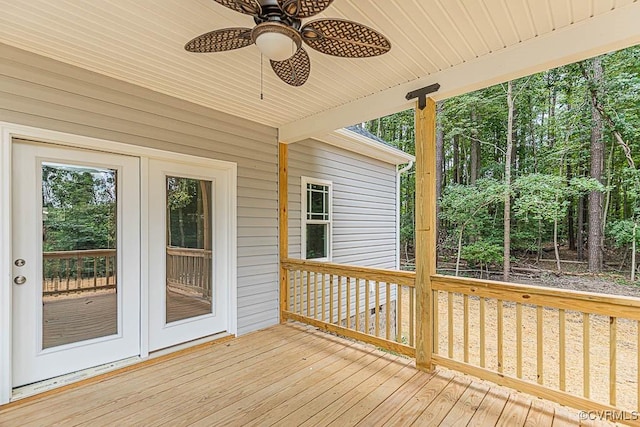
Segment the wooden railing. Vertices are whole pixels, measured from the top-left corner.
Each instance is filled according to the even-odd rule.
[[[62,251],[43,252],[43,295],[53,295],[73,293],[115,288],[117,284],[116,273],[116,249],[98,249],[94,250]]]
[[[629,419],[616,421],[634,422],[631,411],[637,411],[640,404],[640,307],[640,299],[521,285],[437,275],[432,277],[434,334],[435,338],[432,360],[437,364],[566,405],[576,408],[602,411],[605,417],[627,413]]]
[[[287,309],[284,314],[285,318],[309,324],[325,330],[370,343],[387,350],[415,357],[415,273],[342,265],[304,260],[284,259],[281,264],[287,275],[288,293]]]
[[[208,298],[211,296],[212,264],[212,250],[166,247],[166,268],[167,286],[175,288],[190,293],[195,293],[204,298]]]
[[[640,299],[448,276],[434,275],[431,280],[433,306],[430,313],[434,336],[432,360],[435,364],[579,409],[600,411],[603,417],[638,425],[634,417],[640,405]],[[370,343],[387,350],[415,357],[415,318],[415,273],[367,268],[300,260],[284,259],[281,264],[288,284],[285,318],[309,324],[328,331]]]

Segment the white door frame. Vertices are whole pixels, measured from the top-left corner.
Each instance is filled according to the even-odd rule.
[[[237,330],[237,163],[216,160],[132,145],[11,123],[0,122],[0,405],[11,401],[12,391],[11,341],[12,337],[12,234],[11,230],[12,188],[11,169],[12,139],[17,138],[78,148],[82,148],[140,157],[141,191],[141,305],[140,309],[141,341],[141,358],[148,357],[148,315],[149,311],[148,302],[149,287],[148,274],[148,238],[149,234],[148,211],[148,160],[152,158],[160,160],[193,163],[225,170],[229,176],[227,192],[229,196],[228,211],[230,230],[227,267],[229,272],[228,313],[228,332],[235,335]]]

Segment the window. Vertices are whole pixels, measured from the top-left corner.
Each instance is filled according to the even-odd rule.
[[[303,177],[301,178],[302,196],[302,258],[309,259],[327,261],[331,260],[332,196],[332,182],[304,177]]]

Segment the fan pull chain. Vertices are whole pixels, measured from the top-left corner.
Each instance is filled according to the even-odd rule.
[[[264,100],[263,86],[263,65],[264,61],[263,60],[263,56],[261,52],[260,59],[260,86],[261,84],[260,93],[260,99],[263,100]]]

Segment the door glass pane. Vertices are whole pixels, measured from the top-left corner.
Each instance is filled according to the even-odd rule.
[[[43,348],[47,348],[117,334],[117,281],[116,277],[117,241],[117,174],[115,170],[55,163],[42,163],[43,301]]]
[[[167,194],[166,253],[166,319],[167,323],[212,313],[213,302],[212,283],[212,215],[211,211],[212,181],[167,176],[166,181]]]

